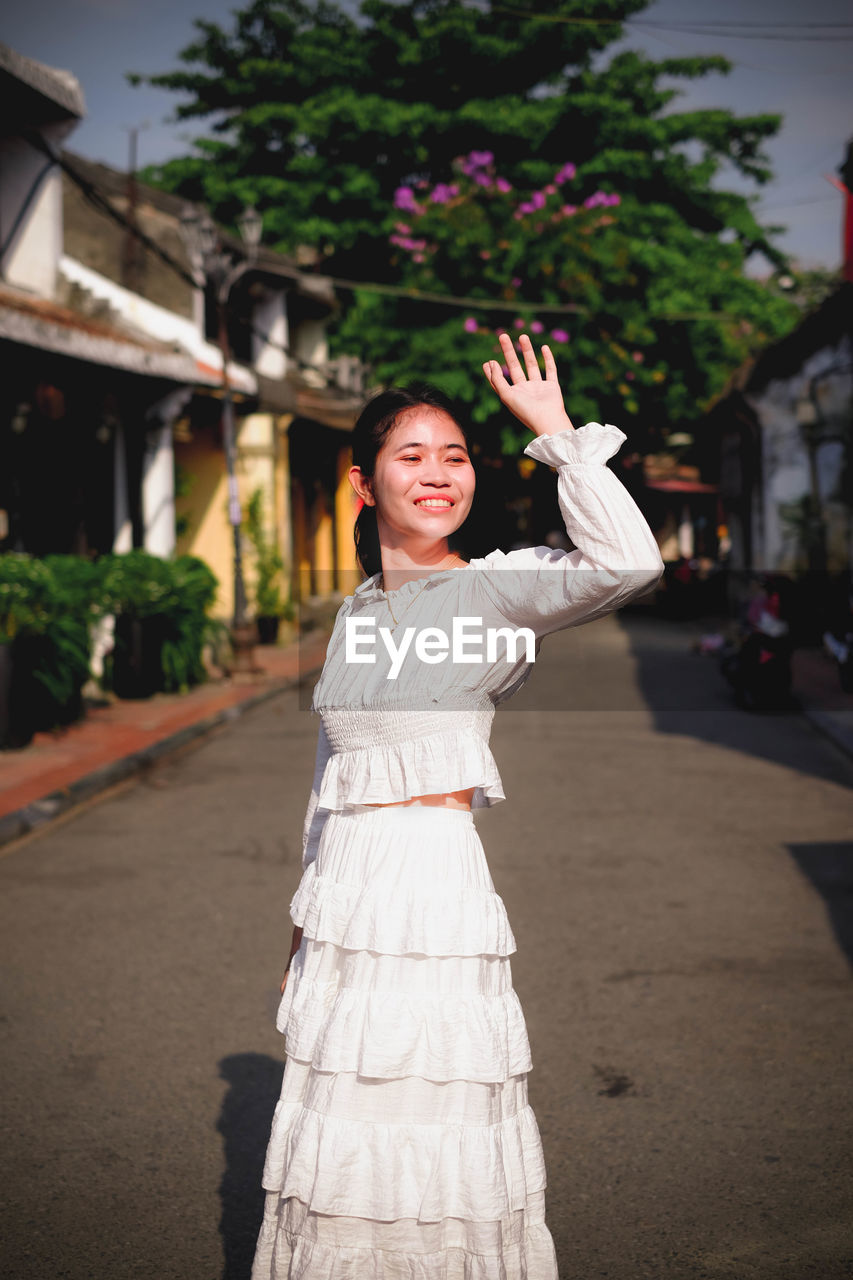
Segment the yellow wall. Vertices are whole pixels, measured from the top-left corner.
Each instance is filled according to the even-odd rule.
[[[191,482],[190,493],[176,499],[176,516],[188,518],[187,532],[178,539],[176,549],[179,554],[191,554],[197,556],[207,564],[219,580],[219,589],[213,612],[219,618],[230,618],[233,611],[233,541],[227,515],[227,479],[223,455],[215,432],[194,432],[192,440],[174,441],[175,461],[187,472]]]
[[[357,512],[357,498],[348,478],[348,472],[352,462],[352,452],[348,445],[339,450],[337,461],[337,484],[335,496],[335,557],[337,569],[337,588],[343,594],[350,594],[363,578],[355,553],[353,530]]]
[[[237,477],[243,512],[254,488],[261,487],[272,533],[274,527],[284,563],[283,593],[291,588],[298,598],[350,593],[363,578],[355,556],[352,532],[356,514],[356,498],[347,476],[352,454],[347,439],[336,451],[334,493],[328,492],[323,484],[309,476],[295,478],[290,475],[288,433],[291,415],[252,414],[237,420]],[[233,537],[227,515],[227,477],[219,430],[215,427],[193,430],[191,439],[175,437],[175,460],[193,481],[189,494],[176,499],[176,515],[187,518],[188,532],[178,540],[177,552],[196,555],[207,563],[220,581],[214,615],[229,621],[233,613]],[[251,617],[253,613],[253,557],[251,545],[243,536],[244,577]]]

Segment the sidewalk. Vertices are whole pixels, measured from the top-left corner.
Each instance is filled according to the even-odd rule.
[[[811,723],[834,742],[841,749],[853,759],[853,694],[846,693],[841,689],[836,662],[822,647],[796,649],[792,657],[793,693],[798,698],[803,713]]]
[[[183,694],[160,694],[142,701],[118,700],[100,705],[90,705],[83,720],[59,731],[39,734],[23,749],[0,752],[0,846],[12,841],[108,787],[140,771],[159,758],[322,669],[329,634],[320,627],[287,646],[256,646],[255,664],[263,668],[263,674],[251,678],[212,680]]]

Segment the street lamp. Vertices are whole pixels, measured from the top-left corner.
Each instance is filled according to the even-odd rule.
[[[227,310],[231,289],[238,279],[253,267],[262,231],[262,216],[251,206],[246,208],[236,221],[248,251],[248,260],[232,266],[232,256],[222,248],[217,228],[206,208],[200,212],[193,205],[186,205],[181,216],[180,224],[195,276],[202,289],[208,282],[214,287],[217,310],[217,339],[222,361],[222,426],[228,484],[228,508],[234,547],[234,572],[233,587],[234,607],[231,631],[235,672],[252,672],[256,670],[253,659],[254,627],[249,623],[243,569],[241,531],[242,517],[236,473],[236,438],[232,397],[228,374],[231,354],[227,320]]]

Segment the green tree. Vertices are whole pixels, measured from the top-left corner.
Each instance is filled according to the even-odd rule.
[[[760,250],[781,271],[788,267],[772,236],[782,228],[759,226],[746,197],[710,186],[724,162],[763,185],[772,175],[761,144],[779,130],[780,115],[738,117],[721,108],[661,114],[678,92],[659,84],[663,76],[692,79],[731,68],[722,56],[651,59],[629,50],[598,66],[596,56],[624,34],[623,21],[646,7],[646,0],[597,0],[592,15],[585,0],[516,0],[510,5],[460,0],[364,0],[355,15],[324,0],[257,0],[235,14],[233,31],[199,20],[198,39],[180,54],[182,69],[147,79],[182,95],[177,118],[206,121],[209,133],[196,139],[191,155],[147,171],[148,180],[205,203],[228,225],[249,200],[264,212],[266,241],[283,251],[315,246],[318,269],[333,276],[482,302],[467,308],[364,289],[349,293],[332,336],[336,349],[359,352],[381,381],[428,375],[467,403],[478,420],[496,411],[478,366],[493,353],[494,329],[523,318],[569,337],[555,346],[571,415],[666,430],[697,417],[737,363],[758,345],[787,331],[798,315],[792,302],[744,276],[748,255]],[[537,202],[550,186],[581,215],[552,219],[559,206],[545,193],[547,218]],[[596,193],[620,198],[607,209],[583,206]],[[470,156],[491,157],[478,180]],[[415,210],[400,208],[400,189],[410,191]],[[539,314],[535,302],[571,309]],[[516,449],[517,437],[507,427],[503,446]],[[533,200],[533,214],[514,215]],[[456,196],[434,200],[455,185]],[[400,239],[426,243],[412,250]]]

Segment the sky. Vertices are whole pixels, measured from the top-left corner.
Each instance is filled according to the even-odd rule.
[[[801,267],[839,267],[844,196],[824,176],[836,176],[853,130],[853,77],[850,70],[853,36],[850,6],[836,0],[736,0],[655,0],[636,19],[663,24],[660,28],[632,26],[624,39],[607,47],[605,62],[619,49],[635,48],[654,58],[721,53],[734,64],[729,75],[712,74],[697,81],[667,81],[680,90],[669,112],[721,106],[740,116],[770,112],[785,116],[779,133],[764,146],[776,178],[761,188],[729,167],[721,168],[714,185],[761,196],[755,207],[759,221],[787,227],[776,243]],[[199,122],[177,123],[170,119],[178,97],[165,91],[128,85],[124,74],[129,71],[152,74],[177,68],[177,53],[194,37],[193,19],[199,15],[228,27],[235,0],[31,0],[5,12],[0,38],[19,52],[44,63],[72,71],[82,85],[88,115],[65,144],[73,151],[122,169],[127,166],[129,127],[139,127],[138,164],[154,163],[185,153]],[[736,23],[721,30],[684,31],[685,24]],[[757,253],[749,261],[749,274],[762,275],[769,265]]]

